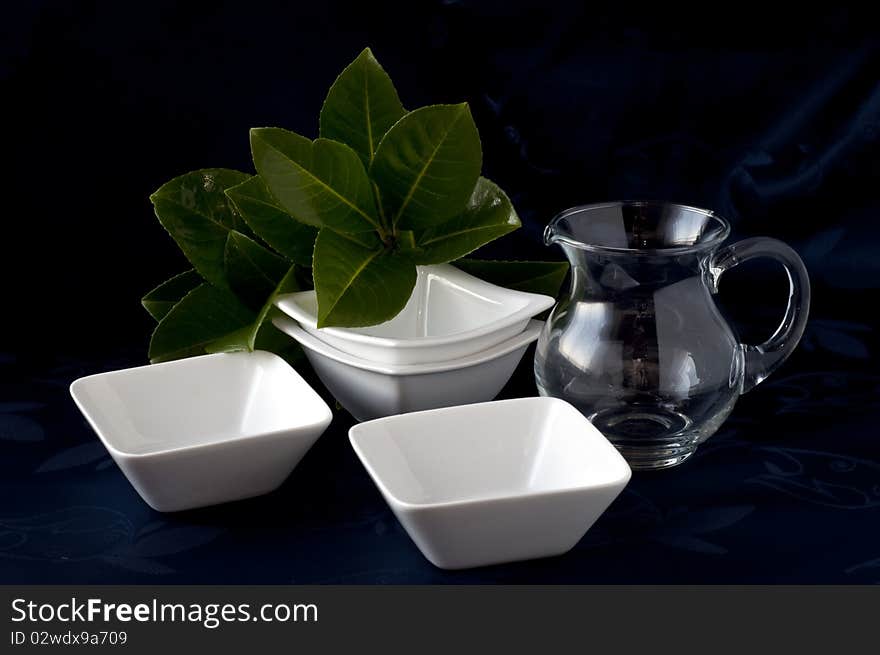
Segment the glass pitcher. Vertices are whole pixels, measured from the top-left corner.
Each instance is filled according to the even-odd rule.
[[[562,398],[576,406],[615,444],[634,469],[655,469],[677,465],[692,455],[698,445],[714,433],[731,412],[738,396],[756,386],[786,359],[801,338],[808,315],[810,288],[806,267],[792,248],[777,240],[759,236],[721,247],[731,230],[727,221],[710,211],[681,205],[639,201],[580,206],[561,213],[545,228],[545,244],[560,244],[571,264],[570,294],[553,309],[538,342],[534,368],[539,393]],[[712,299],[724,272],[742,261],[761,256],[778,260],[787,272],[791,289],[783,322],[765,343],[757,345],[740,344]]]

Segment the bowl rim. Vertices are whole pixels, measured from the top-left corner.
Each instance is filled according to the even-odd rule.
[[[170,361],[102,372],[85,376],[74,380],[69,386],[69,392],[79,410],[99,439],[114,458],[118,457],[127,460],[159,458],[201,450],[214,449],[248,440],[270,438],[286,434],[292,431],[305,431],[320,428],[319,436],[326,430],[333,418],[332,410],[315,390],[294,368],[278,355],[268,351],[257,350],[249,352],[241,351],[225,353],[214,353]],[[216,441],[195,444],[172,446],[146,452],[132,452],[116,445],[110,441],[90,405],[81,396],[78,390],[91,380],[101,378],[114,377],[136,371],[154,370],[159,367],[172,368],[185,362],[225,356],[240,356],[244,354],[282,362],[289,372],[294,374],[311,393],[309,395],[318,407],[324,410],[320,419],[314,421],[267,431],[253,431],[241,432]]]
[[[335,361],[359,369],[392,376],[422,375],[463,369],[482,364],[504,356],[537,340],[544,325],[542,321],[530,320],[523,331],[489,348],[467,356],[432,363],[410,364],[390,364],[373,362],[340,350],[321,340],[301,327],[297,321],[287,316],[272,318],[273,325],[296,341],[304,348]]]
[[[419,411],[384,417],[356,424],[349,429],[349,440],[357,456],[380,491],[390,504],[404,510],[415,511],[511,502],[527,499],[572,495],[617,488],[623,489],[631,479],[632,471],[629,465],[616,448],[574,406],[562,399],[546,396],[529,397],[499,400]],[[464,498],[440,501],[418,502],[404,500],[392,492],[378,474],[358,442],[367,437],[358,435],[368,431],[373,423],[395,422],[405,417],[409,420],[424,415],[430,415],[439,412],[453,413],[464,408],[473,408],[477,410],[481,407],[525,403],[537,405],[566,406],[581,416],[585,425],[585,433],[590,434],[603,449],[610,449],[609,453],[622,465],[620,475],[599,483],[581,484],[555,489],[511,492],[491,494],[477,498]]]
[[[317,293],[313,290],[301,291],[280,295],[275,302],[275,306],[285,314],[299,322],[304,330],[311,332],[316,331],[342,340],[379,348],[410,349],[435,347],[459,343],[488,335],[541,313],[555,304],[555,299],[550,296],[511,289],[490,283],[448,264],[419,266],[418,275],[432,274],[456,281],[480,285],[502,293],[526,299],[526,305],[515,312],[510,313],[474,329],[441,336],[404,338],[398,337],[383,337],[354,332],[350,330],[359,328],[346,328],[332,327],[318,328],[316,318],[313,314],[305,310],[299,302],[301,298],[312,297]]]

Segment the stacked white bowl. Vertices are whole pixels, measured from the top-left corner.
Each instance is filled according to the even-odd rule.
[[[513,290],[491,284],[449,265],[419,267],[417,281],[407,305],[395,318],[379,325],[362,328],[317,328],[317,297],[313,290],[280,296],[275,305],[287,316],[274,319],[274,325],[298,341],[323,384],[355,418],[361,421],[402,413],[491,400],[498,394],[512,375],[528,346],[538,338],[543,323],[530,319],[554,305],[553,297]]]

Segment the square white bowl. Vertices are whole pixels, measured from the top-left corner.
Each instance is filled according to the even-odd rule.
[[[125,475],[147,504],[159,511],[169,512],[216,504],[263,494],[279,486],[330,423],[333,415],[325,402],[283,359],[271,353],[258,351],[209,355],[88,376],[74,381],[70,388],[73,399]]]
[[[317,302],[315,290],[281,295],[275,303],[281,311],[298,321],[303,329],[341,351],[372,362],[397,365],[431,363],[456,359],[485,350],[522,332],[532,317],[553,306],[555,300],[549,296],[512,290],[489,283],[449,265],[419,267],[416,283],[409,301],[396,317],[379,325],[361,328],[317,328]]]
[[[353,448],[401,524],[428,560],[443,569],[458,569],[561,554],[571,549],[624,488],[631,476],[630,467],[610,442],[575,408],[563,400],[547,397],[534,397],[439,409],[384,418],[353,426],[349,433]]]
[[[371,362],[340,351],[303,330],[297,322],[287,317],[273,318],[274,325],[292,337],[300,344],[317,375],[341,405],[360,421],[402,413],[491,400],[499,393],[513,374],[527,347],[539,337],[543,324],[532,320],[524,331],[484,351],[453,360],[430,364],[395,365]]]

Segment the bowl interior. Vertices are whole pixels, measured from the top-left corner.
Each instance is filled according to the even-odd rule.
[[[264,352],[211,355],[92,376],[76,381],[70,391],[95,428],[111,447],[128,454],[145,454],[176,448],[213,443],[280,430],[318,424],[330,414],[327,406],[298,374],[281,358]]]
[[[391,320],[375,326],[346,329],[345,332],[392,339],[411,339],[448,336],[471,331],[496,322],[527,307],[531,300],[532,296],[495,286],[447,266],[420,268],[416,284],[409,300],[402,311]],[[314,293],[299,295],[297,302],[303,310],[313,317],[317,315],[317,301]]]
[[[615,483],[628,475],[627,465],[611,444],[573,407],[564,402],[549,398],[530,398],[472,405],[391,417],[353,428],[352,438],[371,474],[399,501],[411,504],[429,504],[506,497]]]

